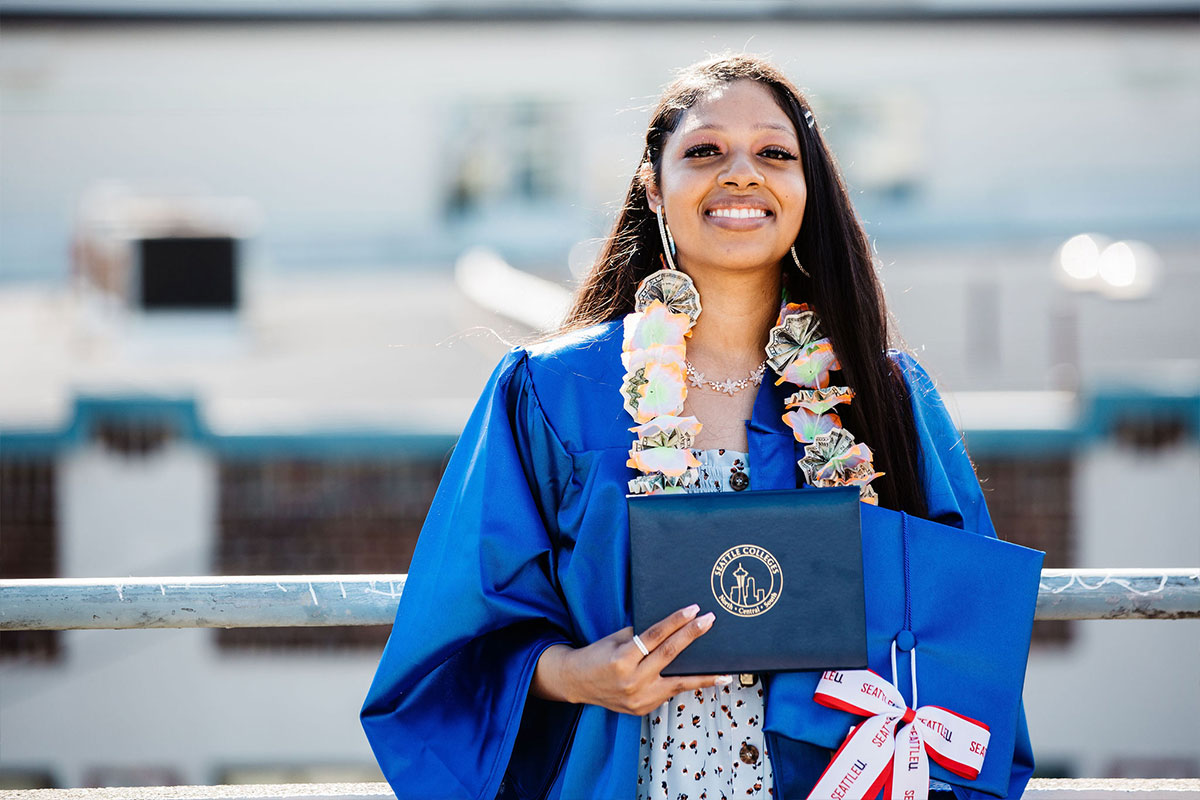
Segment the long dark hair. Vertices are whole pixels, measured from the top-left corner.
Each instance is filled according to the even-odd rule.
[[[804,95],[772,64],[751,55],[726,55],[700,62],[683,70],[664,92],[650,119],[642,160],[610,236],[576,296],[563,327],[566,331],[621,318],[634,310],[634,290],[642,278],[660,268],[661,243],[655,215],[649,207],[645,194],[648,181],[660,181],[663,145],[690,107],[713,88],[738,80],[755,80],[769,89],[794,126],[799,139],[808,198],[795,248],[808,276],[799,271],[789,257],[783,260],[783,281],[791,302],[808,302],[818,314],[840,360],[845,383],[856,390],[854,402],[839,409],[844,426],[872,448],[876,470],[886,474],[872,483],[884,506],[924,516],[926,504],[918,473],[917,438],[907,389],[896,365],[884,352],[890,341],[888,319],[868,240],[849,199],[843,179],[817,125],[808,126],[813,113]]]

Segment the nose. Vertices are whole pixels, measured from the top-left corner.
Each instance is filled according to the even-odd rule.
[[[737,151],[731,154],[726,166],[719,176],[722,185],[739,187],[758,186],[762,181],[762,175],[752,155],[743,151]]]

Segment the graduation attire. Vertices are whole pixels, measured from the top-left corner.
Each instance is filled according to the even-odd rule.
[[[622,407],[622,322],[614,320],[508,353],[491,376],[449,462],[416,546],[395,623],[361,712],[361,722],[383,772],[398,798],[629,798],[636,792],[641,719],[595,706],[546,701],[528,694],[540,653],[557,642],[581,647],[632,624],[628,578],[629,549],[626,501],[632,421]],[[994,530],[964,446],[926,372],[907,354],[894,353],[910,390],[920,449],[921,476],[931,520],[994,538]],[[750,490],[795,488],[801,479],[797,463],[804,451],[782,419],[787,388],[764,379],[746,428],[754,482]],[[768,674],[766,697],[768,749],[775,774],[775,798],[803,800],[829,761],[831,752],[771,729],[772,707]],[[1022,711],[1008,796],[1019,796],[1032,771],[1032,753]],[[959,798],[984,798],[990,795],[957,788]]]

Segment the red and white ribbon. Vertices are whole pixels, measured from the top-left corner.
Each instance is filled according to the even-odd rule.
[[[854,727],[809,795],[809,800],[862,800],[875,797],[881,788],[886,786],[888,800],[927,800],[929,790],[929,757],[957,776],[970,780],[977,778],[982,766],[990,735],[987,725],[932,704],[911,710],[897,688],[870,670],[825,672],[814,695],[815,701],[825,706],[869,717]]]

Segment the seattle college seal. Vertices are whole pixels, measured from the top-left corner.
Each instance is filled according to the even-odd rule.
[[[765,548],[751,544],[743,544],[727,549],[714,563],[711,576],[711,584],[714,597],[725,610],[737,616],[752,617],[765,613],[777,602],[781,594],[783,582],[782,570],[776,558]]]

